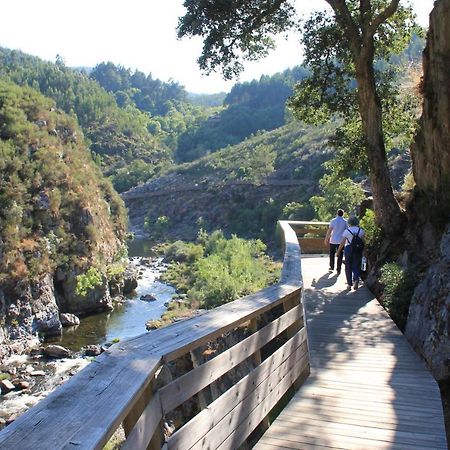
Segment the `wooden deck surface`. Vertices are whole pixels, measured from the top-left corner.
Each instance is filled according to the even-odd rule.
[[[401,449],[406,450],[447,449],[441,400],[438,386],[423,363],[411,348],[401,333],[371,293],[364,287],[354,291],[347,291],[343,272],[340,277],[328,272],[328,261],[326,257],[302,258],[302,267],[305,290],[304,300],[308,322],[308,332],[311,355],[311,374],[309,378],[255,446],[258,450],[281,449]]]

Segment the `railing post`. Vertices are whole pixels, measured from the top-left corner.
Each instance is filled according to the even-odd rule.
[[[250,320],[249,328],[252,333],[254,333],[259,330],[258,329],[258,318],[254,318]],[[265,432],[270,426],[269,415],[265,416],[261,423],[262,431]],[[262,361],[261,353],[260,349],[253,354],[253,358],[255,362],[255,363],[258,367],[260,365]]]
[[[296,306],[302,304],[303,289],[298,293],[287,297],[283,304],[284,314],[290,310]],[[302,318],[298,320],[293,324],[286,329],[287,338],[290,339],[297,333],[305,326],[304,321],[305,320],[304,313],[304,307],[303,310]],[[301,387],[303,383],[310,373],[309,364],[308,365],[308,369],[303,372],[300,377],[295,380],[293,384],[294,389],[297,390]]]
[[[142,414],[144,410],[152,398],[154,389],[155,381],[153,378],[144,391],[141,396],[136,402],[132,409],[126,417],[123,422],[123,427],[125,432],[125,436],[128,437],[132,430],[134,426]],[[160,450],[164,441],[164,437],[162,431],[162,421],[160,425],[156,430],[150,442],[147,447],[147,450]]]

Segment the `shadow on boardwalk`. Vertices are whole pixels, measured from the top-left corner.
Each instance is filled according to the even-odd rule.
[[[447,449],[439,389],[424,364],[412,350],[404,337],[383,309],[365,287],[352,292],[346,288],[343,273],[339,278],[334,274],[326,272],[327,258],[309,258],[301,261],[305,287],[304,301],[307,312],[309,344],[311,355],[311,376],[265,434],[256,447],[261,449],[278,448],[326,448],[365,449],[373,448],[388,449]]]

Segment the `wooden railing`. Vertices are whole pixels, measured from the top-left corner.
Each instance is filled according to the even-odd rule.
[[[328,222],[319,222],[297,221],[289,221],[290,226],[293,228],[298,238],[301,248],[302,254],[311,254],[328,253],[328,247],[325,245],[324,240],[329,224]]]
[[[299,387],[309,374],[309,356],[302,301],[301,261],[299,244],[295,233],[288,222],[280,222],[284,248],[284,261],[280,282],[263,290],[195,317],[114,345],[84,369],[19,418],[0,433],[0,449],[101,449],[122,424],[126,438],[122,448],[135,450],[148,448],[183,449],[233,449],[238,447],[254,434],[268,425],[269,414],[288,391]]]

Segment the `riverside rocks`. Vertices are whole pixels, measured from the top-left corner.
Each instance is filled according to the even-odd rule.
[[[22,355],[10,357],[0,367],[0,375],[3,377],[8,377],[9,383],[7,383],[8,391],[0,386],[0,429],[12,422],[30,407],[34,405],[71,376],[86,366],[90,360],[80,358],[60,359],[48,359],[43,355],[29,356]]]
[[[68,313],[64,313],[60,314],[60,320],[63,327],[71,326],[75,326],[80,324],[80,320],[76,315]]]
[[[147,294],[140,296],[140,300],[144,301],[148,301],[152,302],[157,300],[157,299],[153,294],[149,293],[150,294]]]
[[[84,354],[86,356],[91,356],[95,357],[101,354],[104,350],[104,348],[103,348],[98,345],[89,345],[83,348]]]
[[[48,393],[69,377],[73,375],[103,352],[114,342],[118,341],[114,338],[113,342],[106,343],[102,346],[94,344],[98,341],[84,341],[84,347],[77,353],[55,344],[39,345],[37,353],[6,358],[2,366],[0,357],[0,378],[7,378],[15,387],[7,394],[5,388],[0,395],[0,429],[7,423],[11,422],[27,409],[39,401]],[[132,304],[139,304],[139,296],[153,289],[151,285],[161,270],[161,260],[152,258],[145,262],[145,267],[139,258],[130,258],[131,273],[136,273],[140,268],[144,269],[145,276],[144,286],[139,286],[138,293],[133,294]],[[102,314],[98,320],[98,339],[107,336],[106,330],[107,314]],[[69,322],[73,323],[79,320],[76,316],[64,313],[58,315],[62,324]],[[66,332],[78,334],[82,328],[74,329]],[[159,298],[160,292],[160,285],[154,289]],[[146,328],[137,330],[136,335],[144,332]],[[140,307],[148,308],[141,303]],[[118,311],[122,307],[117,306]],[[17,313],[21,313],[18,308]],[[88,319],[88,323],[93,319]],[[82,322],[81,327],[85,327]],[[166,295],[170,297],[171,293]],[[131,300],[122,300],[126,302]]]
[[[64,358],[72,356],[70,350],[58,345],[49,345],[43,348],[43,354],[50,357],[57,358]]]

